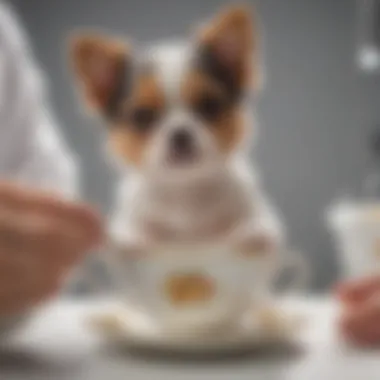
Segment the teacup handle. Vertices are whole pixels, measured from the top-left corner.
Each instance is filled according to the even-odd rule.
[[[288,250],[290,251],[281,252],[277,267],[275,268],[275,272],[273,277],[271,280],[271,284],[276,284],[283,274],[283,273],[289,271],[294,273],[290,278],[289,281],[280,292],[281,295],[288,295],[303,291],[307,288],[310,280],[310,269],[307,261],[304,255],[300,251],[294,250]]]

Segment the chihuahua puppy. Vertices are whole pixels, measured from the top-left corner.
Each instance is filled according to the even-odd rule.
[[[158,243],[191,243],[224,241],[239,250],[247,252],[274,252],[284,243],[282,225],[260,186],[256,171],[249,162],[247,144],[255,128],[251,96],[260,90],[260,73],[258,35],[253,17],[243,6],[225,9],[208,22],[186,42],[173,41],[138,50],[126,42],[98,33],[81,33],[73,37],[70,47],[72,65],[78,87],[86,103],[108,125],[108,148],[123,167],[112,230],[113,238],[127,246],[137,249]]]

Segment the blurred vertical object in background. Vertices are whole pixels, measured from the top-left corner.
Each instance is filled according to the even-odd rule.
[[[368,74],[380,70],[380,0],[357,0],[357,53],[357,61],[360,69]]]

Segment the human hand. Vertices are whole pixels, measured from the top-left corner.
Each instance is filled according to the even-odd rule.
[[[351,342],[357,345],[364,346],[369,346],[380,345],[380,276],[374,276],[344,284],[338,287],[337,292],[337,296],[343,307],[343,311],[339,323],[339,329],[343,336]]]
[[[63,200],[54,195],[21,187],[8,183],[0,183],[0,317],[23,312],[37,303],[53,295],[57,292],[70,269],[83,258],[86,252],[101,242],[102,238],[102,226],[99,217],[88,206]]]

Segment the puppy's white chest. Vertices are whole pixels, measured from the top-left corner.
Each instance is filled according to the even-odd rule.
[[[171,189],[159,191],[147,191],[140,194],[142,196],[136,208],[135,219],[132,223],[136,224],[143,233],[154,239],[174,241],[198,240],[213,239],[221,235],[247,217],[251,212],[252,203],[238,183],[223,178],[209,183],[201,184],[184,189]]]

